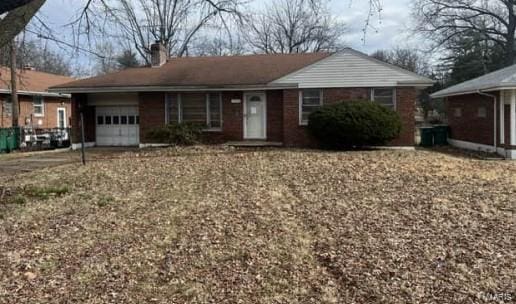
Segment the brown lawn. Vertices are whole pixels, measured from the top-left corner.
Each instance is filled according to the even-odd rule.
[[[113,158],[91,162],[85,167],[75,164],[45,169],[21,175],[0,177],[0,303],[474,303],[484,301],[478,297],[487,292],[511,292],[514,299],[516,288],[516,231],[515,226],[516,162],[484,161],[429,152],[383,151],[341,153],[289,150],[237,151],[214,148],[189,148],[126,153]]]

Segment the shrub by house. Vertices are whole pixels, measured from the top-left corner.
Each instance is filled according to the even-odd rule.
[[[370,146],[375,146],[384,145],[390,141],[398,137],[402,128],[402,124],[400,116],[395,112],[388,108],[373,102],[363,101],[349,101],[332,105],[324,106],[310,115],[309,120],[308,128],[312,135],[318,140],[322,147],[332,149],[349,149]]]

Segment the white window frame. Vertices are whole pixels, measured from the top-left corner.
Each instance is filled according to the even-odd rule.
[[[33,113],[34,117],[44,117],[45,113],[45,101],[43,96],[35,95],[37,96],[33,96],[33,103],[32,101],[33,109]],[[38,96],[39,97],[41,101],[41,105],[38,105],[36,106],[35,101],[35,100]],[[37,107],[41,107],[41,113],[37,113],[36,114],[35,109]]]
[[[370,101],[375,102],[375,90],[383,90],[392,89],[393,103],[393,110],[396,111],[397,109],[397,89],[392,87],[374,87],[376,88],[371,88],[370,97]],[[383,105],[383,104],[378,103],[378,104]]]
[[[223,100],[221,92],[209,92],[205,94],[206,118],[206,124],[207,128],[202,131],[211,132],[218,132],[222,131],[223,121]],[[210,118],[211,115],[210,110],[210,94],[219,94],[220,120],[220,127],[213,128],[209,127],[211,123]],[[178,123],[183,123],[183,115],[182,96],[181,92],[176,94],[178,113],[178,120],[177,118]],[[169,113],[170,103],[170,96],[174,95],[170,93],[166,95],[165,100],[166,108],[165,112],[166,116],[166,124],[170,123],[170,117]]]
[[[298,110],[299,114],[299,125],[302,126],[307,126],[308,124],[308,120],[304,121],[303,120],[303,101],[304,97],[303,92],[306,90],[319,90],[320,94],[319,107],[323,106],[324,102],[324,91],[323,89],[315,88],[307,88],[299,90],[299,100],[298,104],[299,104]]]
[[[59,128],[59,112],[62,111],[63,111],[64,115],[63,114],[64,123],[64,127],[62,128],[66,129],[67,127],[67,121],[66,112],[66,108],[62,107],[58,107],[57,110],[57,128]]]

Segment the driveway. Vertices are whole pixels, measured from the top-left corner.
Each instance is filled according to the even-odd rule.
[[[4,176],[10,174],[16,174],[30,172],[41,169],[72,163],[79,163],[81,160],[80,151],[62,150],[58,151],[49,151],[20,153],[6,154],[0,155],[0,176]],[[86,157],[87,161],[93,161],[110,158],[128,151],[128,148],[92,148],[86,150]]]

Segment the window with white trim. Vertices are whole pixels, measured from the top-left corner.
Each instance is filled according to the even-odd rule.
[[[44,100],[42,96],[33,96],[33,112],[34,116],[44,116]]]
[[[207,130],[220,130],[222,127],[222,98],[221,93],[182,93],[178,94],[167,94],[166,98],[167,108],[167,123],[179,123],[183,122],[196,123],[206,125]]]
[[[323,104],[323,93],[321,89],[305,89],[300,92],[299,100],[300,105],[300,109],[299,113],[300,113],[299,121],[300,125],[308,125],[309,115],[320,108]]]
[[[375,102],[393,110],[397,109],[396,108],[396,92],[394,88],[373,88],[371,91],[371,100]]]

